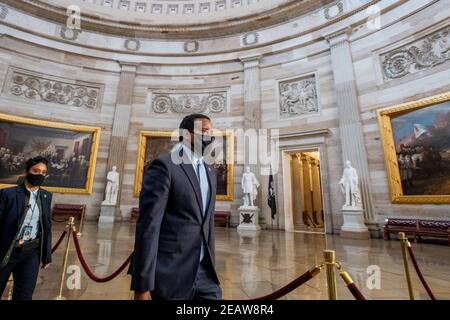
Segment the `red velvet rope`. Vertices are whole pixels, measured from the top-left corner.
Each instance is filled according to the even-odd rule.
[[[411,247],[409,246],[407,246],[408,251],[414,266],[416,272],[421,282],[428,294],[431,299],[432,300],[436,300],[436,299],[430,288],[425,280],[421,271],[422,270],[420,270],[413,252]]]
[[[353,296],[356,300],[366,300],[365,298],[360,291],[353,282],[346,287],[350,290],[350,291]]]
[[[78,240],[77,233],[74,229],[72,233],[78,257],[84,269],[87,274],[93,281],[98,282],[105,282],[109,281],[113,279],[121,273],[130,262],[132,257],[132,254],[128,257],[126,261],[113,273],[110,275],[106,277],[102,278],[96,276],[87,264],[85,259],[82,253],[80,245]]]
[[[310,272],[312,271],[308,271],[303,274],[283,287],[276,291],[270,294],[261,297],[249,299],[249,300],[253,301],[270,300],[275,300],[280,298],[291,292],[313,278],[315,276]]]
[[[52,249],[51,251],[52,255],[60,245],[64,238],[67,233],[67,229],[65,229],[61,235],[57,242]]]

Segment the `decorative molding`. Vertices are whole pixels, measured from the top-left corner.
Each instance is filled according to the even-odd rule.
[[[219,92],[193,93],[178,93],[156,92],[152,92],[152,110],[156,113],[168,113],[168,112],[184,114],[197,113],[221,113],[226,111],[227,107],[227,91],[221,91]]]
[[[7,16],[9,12],[8,8],[4,5],[0,5],[0,19],[5,19]]]
[[[251,32],[244,35],[243,34],[242,40],[244,46],[245,44],[245,46],[257,44],[259,41],[259,34],[256,32]]]
[[[133,51],[137,51],[139,50],[141,45],[139,40],[135,39],[126,39],[124,43],[124,47],[128,50]]]
[[[188,41],[184,43],[184,51],[187,53],[193,53],[198,51],[199,49],[199,42],[197,41]]]
[[[384,79],[387,80],[391,80],[401,78],[409,74],[413,74],[425,70],[430,69],[436,66],[444,63],[450,60],[450,26],[445,27],[445,28],[435,32],[421,39],[399,48],[397,48],[380,56],[381,67]]]
[[[95,110],[100,107],[103,94],[103,85],[99,84],[85,83],[78,81],[71,81],[50,76],[43,75],[39,75],[29,72],[19,70],[11,67],[8,71],[7,83],[5,81],[5,93],[22,98],[37,101],[41,101]]]
[[[324,6],[334,2],[336,0],[308,1],[291,1],[281,6],[269,6],[270,1],[259,2],[265,9],[260,11],[251,9],[258,1],[247,1],[207,0],[181,1],[177,4],[168,1],[138,0],[131,1],[111,0],[90,1],[89,6],[98,5],[102,7],[98,14],[91,14],[81,15],[81,23],[84,31],[91,31],[110,34],[125,38],[170,39],[198,39],[240,34],[254,31],[256,26],[260,30],[288,21],[299,16],[319,10],[323,10]],[[53,1],[29,0],[5,0],[1,2],[9,6],[39,17],[60,23],[67,19],[66,7]],[[164,15],[168,23],[163,23],[156,16]],[[222,15],[230,10],[230,16],[222,21]],[[223,3],[226,3],[226,10],[218,10],[223,7]],[[194,14],[190,13],[192,6],[194,4]],[[197,21],[194,16],[203,17]],[[189,10],[183,11],[185,4]],[[218,11],[214,10],[216,3]],[[147,3],[145,9],[143,3]],[[205,15],[211,17],[206,19]],[[169,7],[174,9],[169,11]],[[214,20],[214,15],[218,16]]]
[[[78,39],[78,37],[81,32],[82,31],[78,29],[74,29],[63,27],[61,27],[60,34],[61,38],[62,38],[66,40],[74,41]]]
[[[324,9],[324,17],[328,20],[334,19],[335,18],[343,14],[344,10],[344,5],[342,1],[338,1],[338,2]]]
[[[279,82],[278,86],[279,90],[279,113],[280,119],[287,119],[307,114],[316,113],[319,111],[319,102],[315,74],[304,76]]]

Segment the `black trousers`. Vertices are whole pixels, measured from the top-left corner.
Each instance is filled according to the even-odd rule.
[[[40,258],[39,257],[39,248],[35,248],[27,252],[22,252],[19,248],[14,248],[9,263],[4,267],[0,269],[0,298],[5,289],[12,272],[14,282],[13,293],[12,300],[31,300],[36,284],[39,271]]]
[[[215,277],[213,276],[214,268],[209,258],[205,254],[205,257],[202,261],[199,266],[194,284],[190,294],[186,297],[182,298],[182,300],[222,300],[222,291],[219,285],[215,280]],[[163,297],[159,296],[157,292],[153,291],[151,292],[152,300],[166,300],[171,298]]]
[[[211,262],[207,258],[202,260],[199,267],[194,285],[193,291],[192,300],[222,300],[222,291],[219,285],[215,281],[212,273],[213,267]]]

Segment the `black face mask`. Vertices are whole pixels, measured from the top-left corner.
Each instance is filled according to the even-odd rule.
[[[28,173],[27,172],[26,179],[31,185],[36,187],[37,186],[41,186],[43,183],[46,177],[44,175]]]
[[[195,144],[201,145],[202,149],[202,154],[203,154],[205,150],[215,139],[215,137],[214,136],[206,135],[202,135],[194,134],[194,139],[192,143],[191,142],[192,150],[195,150],[194,147]]]

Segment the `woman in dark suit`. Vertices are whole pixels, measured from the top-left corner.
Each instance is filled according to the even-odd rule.
[[[46,268],[51,263],[51,222],[50,218],[52,194],[40,188],[46,177],[48,168],[48,161],[44,158],[40,156],[29,159],[26,163],[25,179],[17,186],[0,190],[0,297],[4,290],[9,278],[12,273],[14,279],[13,300],[31,300],[35,287],[39,270],[39,266],[42,262],[42,268]]]

